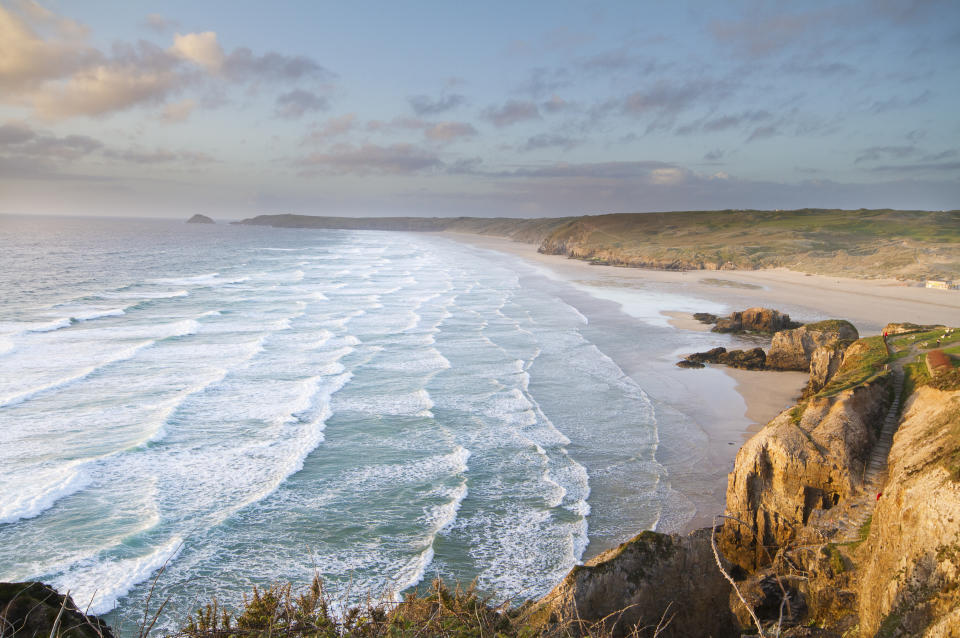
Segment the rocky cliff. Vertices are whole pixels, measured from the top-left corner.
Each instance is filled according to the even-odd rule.
[[[843,320],[828,320],[805,325],[795,329],[781,331],[774,335],[767,357],[767,366],[774,369],[808,371],[813,353],[818,347],[846,345],[858,339],[859,335],[856,329],[850,322]]]
[[[62,595],[49,586],[36,582],[0,583],[0,637],[33,638],[55,636],[62,638],[114,638],[111,629],[101,620],[95,616],[84,614],[76,605],[70,595]]]
[[[923,386],[910,399],[890,452],[888,478],[873,516],[869,535],[861,550],[859,606],[861,636],[919,636],[940,638],[960,635],[960,391],[946,392]]]
[[[614,636],[630,635],[636,626],[640,628],[639,636],[653,636],[659,623],[667,625],[657,635],[662,638],[683,638],[693,636],[733,637],[739,635],[733,614],[729,611],[728,604],[731,589],[718,570],[710,544],[711,529],[702,529],[684,537],[647,532],[574,568],[558,586],[539,602],[533,614],[541,624],[576,619],[587,627],[599,623]],[[708,628],[703,623],[708,617],[710,621]]]
[[[724,526],[721,536],[721,546],[726,557],[749,571],[771,563],[779,547],[799,539],[812,513],[818,509],[829,510],[859,492],[868,456],[889,403],[891,380],[887,374],[878,376],[869,382],[828,397],[817,397],[780,414],[741,448],[728,481],[726,513],[731,519]]]

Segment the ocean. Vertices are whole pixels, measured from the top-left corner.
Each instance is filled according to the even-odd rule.
[[[253,586],[288,580],[303,586],[318,572],[332,595],[346,604],[368,596],[392,597],[436,577],[471,582],[498,600],[534,598],[548,592],[576,563],[645,529],[679,529],[693,514],[691,503],[672,488],[661,439],[695,436],[696,428],[678,400],[652,398],[671,354],[701,343],[665,325],[662,293],[633,291],[628,305],[620,291],[593,291],[551,278],[520,259],[429,234],[189,225],[182,221],[0,217],[0,581],[43,580],[72,595],[79,605],[120,625],[136,623],[152,590],[153,601],[170,599],[160,625],[170,628],[212,597],[233,605]],[[634,305],[629,331],[605,326],[597,308]],[[619,361],[627,350],[663,359],[662,366],[625,371]],[[721,311],[717,304],[673,298],[670,305]]]

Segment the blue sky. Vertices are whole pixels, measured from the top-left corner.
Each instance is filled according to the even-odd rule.
[[[336,215],[461,215],[538,216],[690,209],[835,207],[955,209],[960,203],[960,2],[946,1],[767,2],[275,2],[38,2],[0,1],[0,213],[183,216],[201,211],[224,219],[279,212]]]

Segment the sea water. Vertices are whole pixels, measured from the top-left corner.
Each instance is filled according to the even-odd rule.
[[[193,225],[167,221],[4,217],[0,230],[0,581],[42,580],[71,593],[79,605],[123,625],[142,615],[146,599],[169,601],[160,623],[170,628],[213,596],[234,605],[252,585],[283,581],[306,584],[317,572],[332,595],[348,603],[369,595],[393,597],[436,576],[470,582],[499,599],[521,600],[545,594],[582,558],[589,543],[613,545],[683,509],[671,495],[668,474],[657,460],[658,410],[640,383],[617,366],[610,340],[551,282],[519,260],[428,234]]]

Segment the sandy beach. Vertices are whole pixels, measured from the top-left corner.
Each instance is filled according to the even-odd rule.
[[[922,288],[894,280],[864,280],[801,274],[783,269],[756,271],[697,271],[675,272],[592,265],[587,262],[538,253],[535,245],[478,235],[443,233],[446,237],[478,247],[521,257],[545,276],[568,283],[599,301],[618,303],[624,312],[652,325],[669,326],[694,336],[698,343],[739,347],[767,346],[768,341],[709,333],[709,327],[693,319],[692,313],[700,311],[722,314],[755,306],[775,308],[805,322],[831,318],[849,319],[863,335],[877,334],[891,321],[949,324],[960,324],[960,293]],[[675,405],[684,404],[684,413],[699,425],[698,432],[673,432],[667,427],[660,434],[665,440],[657,459],[669,469],[671,484],[693,504],[696,514],[676,529],[668,523],[657,528],[663,531],[683,531],[710,525],[714,514],[722,512],[725,496],[726,476],[742,443],[780,412],[794,403],[808,379],[804,372],[745,371],[715,365],[701,370],[682,370],[674,366],[681,352],[664,352],[654,360],[634,358],[621,352],[618,362],[627,374],[642,370],[648,378],[652,369],[659,382],[648,392]],[[645,307],[631,307],[631,292],[641,291],[658,306],[655,316]],[[591,546],[586,557],[604,548]]]

